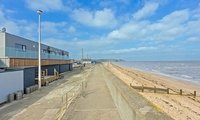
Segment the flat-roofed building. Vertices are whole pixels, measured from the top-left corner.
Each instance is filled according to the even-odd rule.
[[[9,67],[13,68],[17,67],[32,66],[37,66],[38,64],[38,42],[33,41],[14,35],[4,32],[0,32],[0,68],[4,68]],[[69,58],[69,52],[53,47],[43,44],[41,44],[41,61],[42,65],[46,65],[65,64],[71,64],[71,60]]]

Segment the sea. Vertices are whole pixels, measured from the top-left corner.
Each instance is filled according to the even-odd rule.
[[[200,84],[200,61],[128,61],[124,62],[114,62],[114,64],[119,65],[123,67],[126,67],[136,69],[142,71],[153,73],[170,77],[174,78],[178,80],[190,81],[191,82]]]

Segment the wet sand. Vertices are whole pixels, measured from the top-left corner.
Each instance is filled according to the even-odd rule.
[[[173,119],[180,120],[199,120],[200,118],[200,85],[185,81],[178,80],[168,77],[151,73],[144,72],[133,69],[125,68],[120,67],[112,64],[106,63],[104,63],[104,67],[105,66],[114,74],[128,85],[132,84],[132,86],[139,86],[154,87],[154,86],[158,88],[169,88],[170,90],[170,94],[162,93],[155,93],[152,91],[145,90],[144,92],[138,91],[139,93],[151,102],[159,109],[163,111],[173,118]],[[193,95],[194,91],[196,91],[197,95],[194,99]],[[183,95],[180,95],[180,89],[184,90],[183,91]]]

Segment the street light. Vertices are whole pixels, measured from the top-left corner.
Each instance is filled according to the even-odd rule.
[[[38,23],[38,82],[39,90],[41,87],[41,18],[40,20],[41,14],[44,12],[41,10],[37,10],[38,16],[39,14]]]

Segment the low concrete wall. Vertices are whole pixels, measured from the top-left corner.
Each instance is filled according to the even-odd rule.
[[[114,78],[110,80],[106,80],[106,83],[111,93],[112,99],[113,97],[114,102],[117,107],[121,117],[124,120],[170,120],[173,119],[169,117],[169,116],[162,112],[157,110],[152,104],[148,102],[145,98],[140,95],[134,90],[128,86],[126,84],[116,77],[114,77]],[[108,71],[107,74],[112,74],[112,73]]]

